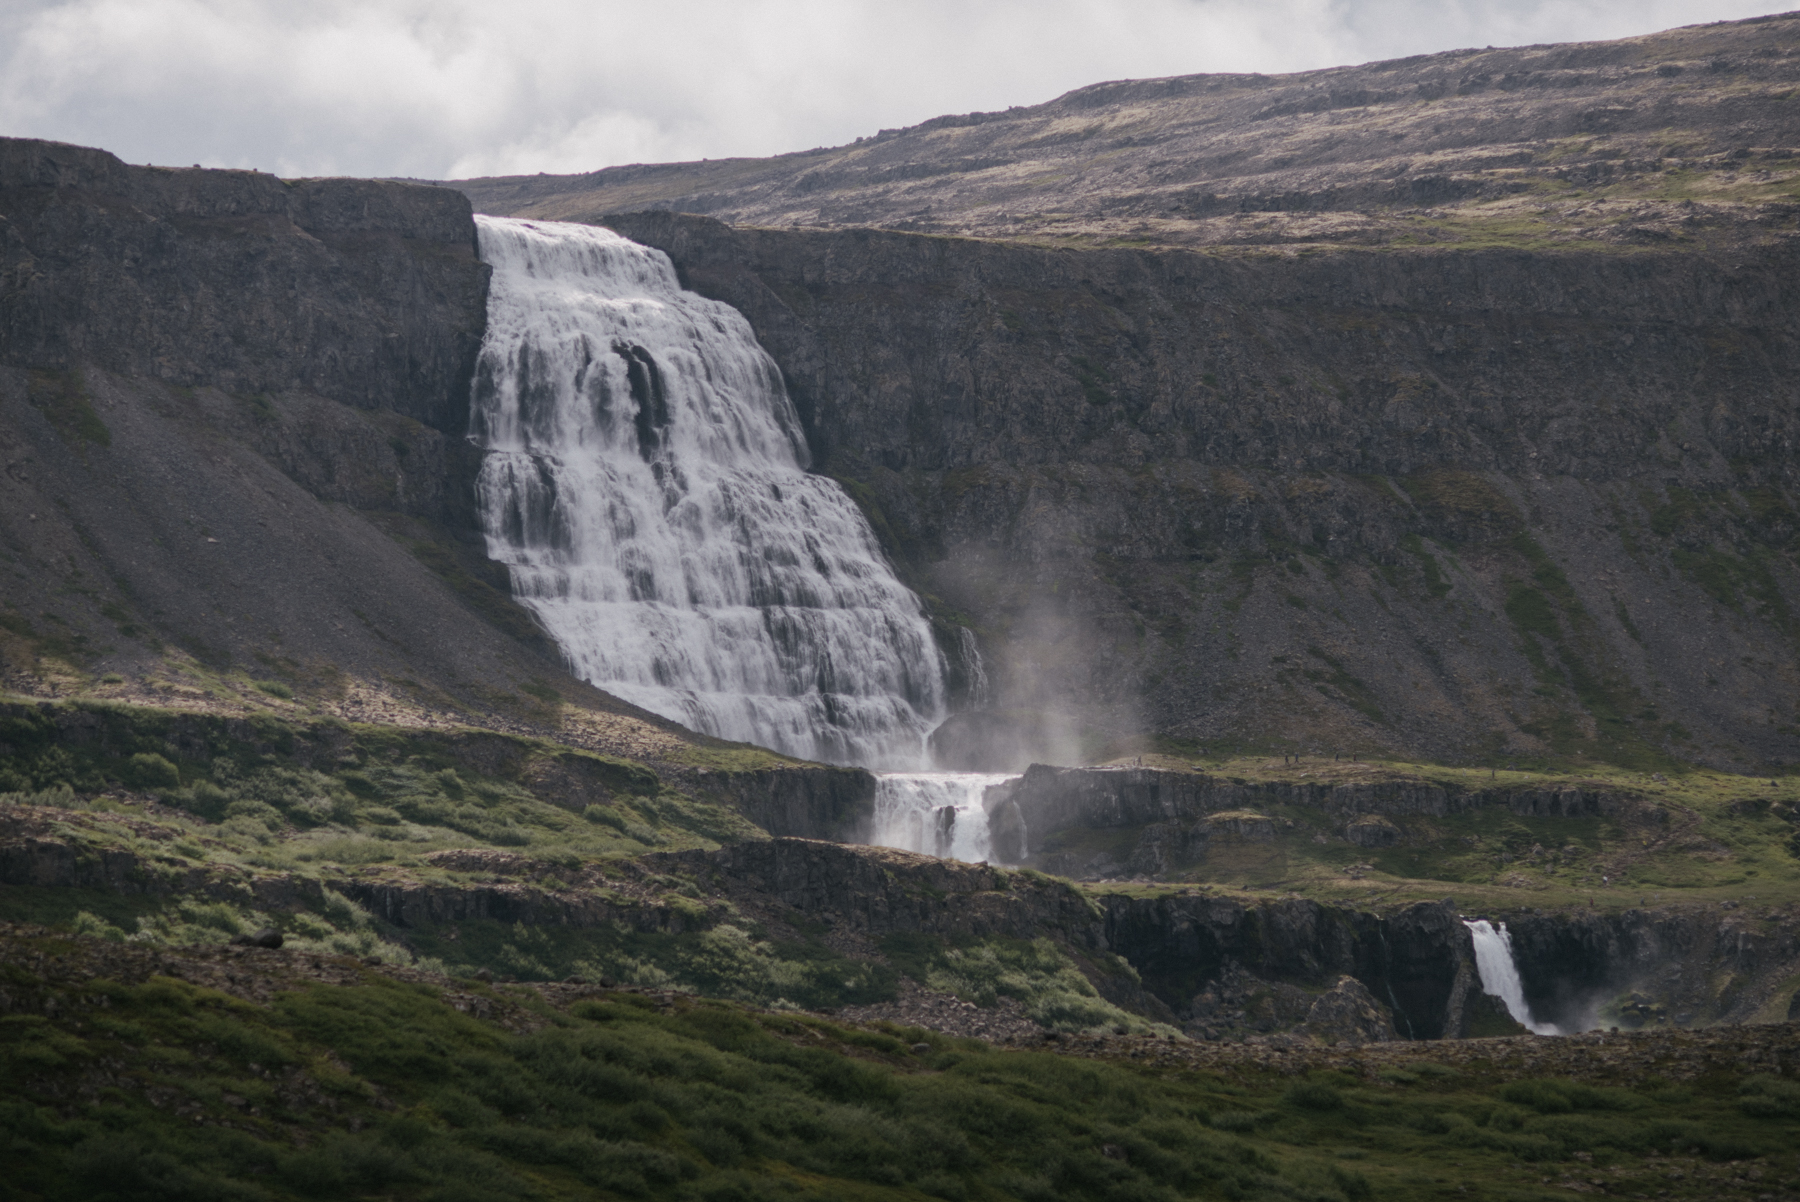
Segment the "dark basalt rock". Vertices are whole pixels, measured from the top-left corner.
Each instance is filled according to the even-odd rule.
[[[182,386],[210,385],[235,394],[306,392],[360,408],[398,413],[459,439],[466,424],[468,389],[485,322],[487,267],[477,260],[468,200],[452,190],[371,180],[333,179],[286,181],[258,172],[132,167],[105,151],[11,137],[0,143],[0,363],[52,370],[93,366]]]
[[[233,946],[255,947],[266,949],[280,949],[285,943],[283,935],[274,928],[262,928],[252,933],[235,936],[229,943]]]
[[[855,842],[867,837],[874,812],[875,780],[872,774],[860,768],[799,765],[742,772],[712,771],[695,774],[694,783],[700,789],[722,799],[772,835]]]
[[[1439,248],[1239,257],[1128,249],[1075,251],[887,231],[736,229],[706,218],[650,211],[603,218],[610,227],[669,253],[688,287],[741,309],[782,369],[822,471],[851,481],[908,582],[979,631],[995,716],[958,715],[933,742],[945,766],[997,770],[1061,756],[1054,743],[1084,732],[1157,731],[1194,739],[1280,735],[1323,748],[1382,747],[1439,759],[1484,746],[1543,749],[1546,729],[1514,699],[1538,678],[1524,641],[1543,637],[1573,678],[1609,679],[1614,700],[1570,698],[1564,708],[1600,740],[1670,745],[1672,721],[1692,737],[1679,751],[1724,765],[1800,759],[1800,736],[1765,721],[1787,704],[1779,675],[1744,666],[1792,658],[1781,621],[1707,580],[1708,547],[1739,557],[1789,542],[1796,504],[1786,468],[1800,431],[1791,382],[1800,375],[1800,242],[1777,239],[1740,253]],[[1769,586],[1800,607],[1786,569]],[[1557,596],[1517,587],[1543,572]]]
[[[1505,916],[1528,1003],[1537,1019],[1561,1024],[1652,1025],[1742,1021],[1757,1013],[1780,987],[1791,988],[1793,966],[1800,957],[1800,935],[1788,914],[1770,911],[1771,923],[1728,902],[1721,905],[1669,905],[1615,911],[1523,912]],[[1608,1003],[1633,992],[1651,1001],[1609,1012]]]
[[[1401,1037],[1431,1039],[1462,1035],[1473,972],[1471,941],[1451,902],[1420,903],[1386,917],[1294,899],[1249,906],[1231,899],[1185,894],[1152,898],[1104,896],[1106,945],[1137,968],[1145,988],[1185,1019],[1204,1027],[1219,1020],[1202,998],[1215,984],[1244,973],[1285,986],[1291,1003],[1266,1015],[1269,1030],[1304,1021],[1312,999],[1306,988],[1332,987],[1340,976],[1353,976],[1388,1010]]]

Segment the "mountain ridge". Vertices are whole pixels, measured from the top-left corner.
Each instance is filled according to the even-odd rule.
[[[1757,244],[1792,234],[1800,121],[1787,101],[1800,77],[1800,15],[1788,13],[1601,42],[1458,51],[1284,75],[1202,75],[1094,83],[1038,105],[936,118],[845,144],[766,158],[618,166],[576,176],[520,176],[451,181],[487,213],[575,220],[649,208],[704,214],[735,224],[813,228],[873,227],[1069,245],[1191,246],[1245,254],[1303,247],[1565,243],[1600,246]]]

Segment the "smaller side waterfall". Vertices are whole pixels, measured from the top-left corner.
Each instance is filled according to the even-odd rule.
[[[1556,1025],[1536,1022],[1523,995],[1522,983],[1513,954],[1510,938],[1504,923],[1494,924],[1484,919],[1464,921],[1472,936],[1477,969],[1484,992],[1501,999],[1513,1018],[1536,1035],[1556,1035],[1562,1033]]]
[[[958,627],[958,649],[967,677],[967,700],[969,708],[978,710],[984,708],[990,700],[990,686],[976,636],[968,627]]]
[[[992,859],[990,831],[984,797],[988,788],[1019,778],[1007,774],[937,773],[892,773],[877,775],[873,834],[870,843],[968,862],[984,862]]]

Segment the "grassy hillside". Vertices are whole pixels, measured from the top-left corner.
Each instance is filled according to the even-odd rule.
[[[95,944],[11,929],[4,936],[8,1015],[0,1021],[0,1151],[14,1196],[26,1199],[575,1198],[789,1199],[1278,1199],[1547,1198],[1583,1189],[1683,1198],[1799,1188],[1800,1094],[1793,1083],[1709,1051],[1668,1074],[1621,1084],[1601,1051],[1565,1062],[1562,1077],[1497,1075],[1481,1061],[1448,1067],[1429,1058],[1297,1075],[1247,1061],[1200,1071],[1174,1071],[1122,1046],[1098,1059],[992,1048],[915,1029],[864,1029],[651,993],[465,985],[316,957],[307,981],[295,956],[250,952],[222,965],[224,990],[156,974]],[[204,963],[180,969],[206,980]]]

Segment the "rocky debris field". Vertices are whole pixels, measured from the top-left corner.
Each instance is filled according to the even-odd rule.
[[[1686,1030],[1660,1029],[1584,1033],[1570,1036],[1519,1035],[1469,1039],[1381,1042],[1342,1046],[1284,1036],[1252,1036],[1240,1042],[1177,1042],[1140,1036],[1045,1035],[1040,1038],[1065,1053],[1143,1062],[1164,1068],[1224,1071],[1272,1069],[1297,1075],[1327,1069],[1373,1078],[1429,1063],[1496,1080],[1543,1075],[1595,1083],[1630,1084],[1647,1080],[1692,1081],[1725,1071],[1765,1072],[1789,1077],[1800,1069],[1800,1023],[1789,1022]]]
[[[862,1024],[886,1023],[930,1030],[957,1037],[974,1038],[997,1044],[1035,1044],[1045,1037],[1044,1029],[1029,1017],[1016,999],[1003,997],[995,1006],[984,1008],[942,992],[929,990],[908,979],[901,981],[895,1001],[839,1008],[831,1016],[838,1021]]]

